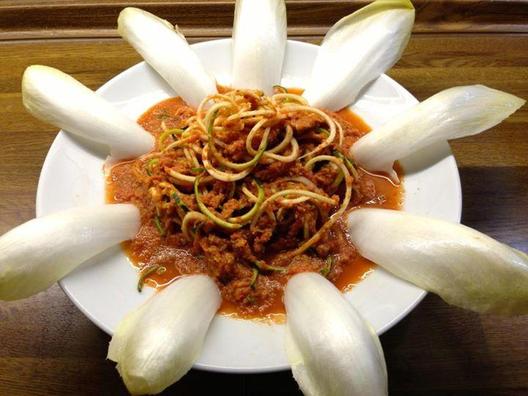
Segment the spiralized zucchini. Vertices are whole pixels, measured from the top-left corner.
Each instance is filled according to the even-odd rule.
[[[198,231],[206,224],[231,233],[249,225],[248,232],[261,233],[265,224],[276,226],[298,205],[307,205],[314,214],[300,227],[300,246],[291,253],[291,257],[301,254],[318,242],[348,207],[351,197],[353,179],[359,179],[359,174],[352,161],[342,153],[344,137],[343,127],[330,114],[309,106],[303,97],[290,93],[284,87],[275,87],[276,94],[268,97],[259,91],[245,90],[234,90],[209,96],[200,103],[194,116],[188,118],[175,128],[167,128],[164,122],[156,146],[158,151],[143,156],[137,172],[150,187],[151,198],[156,210],[155,225],[162,239],[170,234],[172,225],[179,226],[184,236],[192,242],[204,235]],[[282,176],[263,184],[254,176],[266,166],[295,166],[297,170],[290,176]],[[323,162],[334,168],[337,173],[329,188],[318,186],[313,178]],[[254,270],[251,284],[253,288],[260,271],[288,272],[287,268],[271,266],[262,260],[247,263]],[[223,203],[233,200],[228,208],[210,206],[209,194],[215,194],[216,188],[224,189]],[[305,131],[294,120],[313,120],[315,127],[311,128],[311,143],[305,144]],[[329,271],[326,265],[324,273]]]

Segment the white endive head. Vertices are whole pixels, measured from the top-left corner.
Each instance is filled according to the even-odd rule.
[[[387,395],[387,373],[382,348],[376,333],[334,286],[328,280],[316,273],[302,273],[291,277],[285,289],[284,299],[287,315],[286,351],[295,378],[304,394],[308,396],[346,395],[351,396],[378,396]]]
[[[208,73],[199,59],[190,47],[182,33],[169,22],[141,9],[128,7],[121,11],[118,18],[118,32],[175,91],[180,96],[191,106],[197,107],[205,97],[217,92],[215,79]]]
[[[310,81],[303,95],[312,106],[337,111],[354,102],[363,88],[393,66],[400,58],[408,42],[414,21],[415,12],[411,2],[407,0],[378,0],[337,22],[328,32],[323,41],[314,64]]]
[[[351,150],[354,158],[363,168],[372,171],[382,171],[397,179],[393,167],[394,161],[401,159],[420,149],[436,142],[473,135],[493,127],[512,114],[524,104],[525,100],[510,94],[480,85],[449,88],[431,97],[412,108],[380,127],[365,135],[354,144]]]
[[[133,238],[139,230],[140,222],[139,210],[132,204],[116,204],[74,208],[31,220],[13,229],[0,237],[0,300],[13,300],[27,297],[44,290],[73,270],[83,262],[106,249],[123,241]]]
[[[158,393],[177,381],[190,369],[200,353],[209,326],[221,302],[219,290],[213,280],[205,275],[183,276],[151,297],[140,307],[126,316],[119,324],[109,345],[108,358],[117,362],[117,368],[131,394],[153,394]]]
[[[350,238],[362,256],[374,262],[395,275],[440,296],[448,303],[479,312],[484,312],[508,315],[528,314],[528,256],[477,231],[465,226],[425,217],[416,216],[404,212],[380,209],[359,209],[349,213],[347,222]]]
[[[272,95],[274,85],[280,84],[283,61],[287,38],[287,32],[286,9],[284,0],[236,0],[233,32],[233,77],[232,86],[239,88],[261,89],[268,95]]]
[[[47,66],[33,65],[25,70],[22,81],[22,92],[24,105],[28,111],[36,117],[74,134],[110,147],[111,160],[130,159],[149,152],[154,147],[154,138],[133,120],[124,115],[110,103],[70,76],[56,69]]]

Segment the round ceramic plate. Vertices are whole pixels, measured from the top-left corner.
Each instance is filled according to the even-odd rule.
[[[136,291],[137,274],[118,245],[92,259],[62,280],[60,284],[74,304],[99,327],[110,334],[125,314],[139,305],[154,291],[147,287],[141,294]],[[60,131],[46,158],[39,181],[36,207],[38,216],[77,206],[104,202],[105,182],[103,172],[105,150]],[[196,368],[226,372],[261,372],[279,370],[289,368],[283,347],[284,325],[243,320],[217,315],[212,324],[201,355],[195,364]],[[405,211],[458,222],[461,214],[461,192],[457,166],[446,142],[429,148],[401,161],[404,171]],[[376,269],[348,293],[347,297],[380,334],[384,332],[404,317],[425,295],[424,291],[386,273],[380,269]],[[176,95],[154,71],[143,62],[121,73],[100,88],[98,93],[135,119],[151,106],[163,99]],[[352,108],[372,127],[377,127],[416,103],[416,99],[395,81],[384,75],[366,89],[361,97]],[[284,87],[306,87],[318,46],[299,42],[288,41],[282,81]],[[231,66],[231,39],[198,43],[191,46],[220,84],[229,85]]]

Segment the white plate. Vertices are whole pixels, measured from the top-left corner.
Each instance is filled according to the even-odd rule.
[[[99,327],[110,334],[122,317],[153,293],[153,289],[145,288],[141,294],[136,291],[137,274],[119,247],[115,247],[94,258],[59,282],[73,303]],[[104,202],[104,179],[102,169],[105,158],[97,148],[60,131],[46,158],[39,181],[37,197],[37,216],[80,205]],[[289,368],[283,348],[283,326],[235,319],[217,315],[212,324],[202,353],[195,365],[196,368],[226,372],[261,372],[279,370]],[[458,171],[447,142],[430,148],[402,161],[405,172],[405,211],[458,222],[461,214],[461,193]],[[377,269],[346,295],[349,299],[379,333],[384,332],[404,317],[424,296],[426,292]],[[154,71],[143,62],[123,72],[102,86],[97,92],[135,119],[151,106],[163,99],[176,95]],[[353,108],[372,127],[378,126],[417,102],[413,96],[393,80],[384,75],[371,85]],[[305,87],[318,46],[289,40],[287,47],[282,86]],[[197,43],[192,47],[219,83],[228,85],[230,81],[231,61],[231,39]]]

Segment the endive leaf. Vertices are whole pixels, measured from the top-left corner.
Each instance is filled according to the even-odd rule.
[[[158,393],[177,381],[189,370],[199,355],[209,326],[221,302],[219,290],[213,280],[205,275],[183,276],[151,297],[140,307],[126,316],[119,324],[109,345],[108,358],[117,362],[117,368],[131,394],[153,394]]]
[[[274,85],[280,84],[287,37],[286,9],[284,0],[236,0],[233,32],[233,86],[239,88],[261,89],[268,95],[272,94]]]
[[[407,0],[378,0],[337,22],[328,32],[323,41],[314,64],[310,81],[303,95],[312,106],[337,111],[354,102],[363,87],[378,77],[393,66],[401,56],[409,39],[414,21],[415,12],[411,2]]]
[[[154,138],[133,120],[124,115],[110,103],[70,76],[56,69],[47,66],[33,65],[25,70],[22,81],[22,88],[23,102],[28,111],[36,117],[74,134],[110,146],[111,160],[116,160],[133,158],[148,152],[154,147]]]
[[[351,212],[347,220],[350,239],[357,248],[361,255],[374,262],[395,275],[424,289],[435,293],[451,304],[475,311],[507,315],[528,314],[528,256],[477,231],[468,227],[435,219],[413,215],[399,211],[380,209],[359,209]]]
[[[382,348],[376,333],[334,286],[321,275],[314,273],[302,273],[291,277],[285,289],[284,301],[287,314],[287,327],[286,350],[293,374],[301,389],[306,396],[346,395],[351,396],[378,396],[387,394],[387,373]]]
[[[131,7],[126,7],[118,16],[118,32],[144,59],[173,88],[177,94],[183,98],[187,104],[197,107],[206,96],[217,92],[215,79],[207,73],[203,65],[191,48],[181,32],[169,22],[141,9]]]
[[[0,300],[13,300],[27,297],[44,290],[73,270],[80,264],[104,250],[125,240],[133,238],[139,229],[140,221],[139,210],[132,204],[113,204],[88,207],[82,207],[66,210],[31,220],[13,229],[0,237]]]
[[[393,162],[402,158],[420,149],[436,142],[473,135],[493,127],[512,114],[524,104],[525,100],[510,94],[480,85],[449,88],[431,97],[405,112],[384,125],[365,135],[354,144],[351,150],[354,158],[363,168],[372,171],[382,171],[388,173],[394,180],[398,179],[393,169]]]

